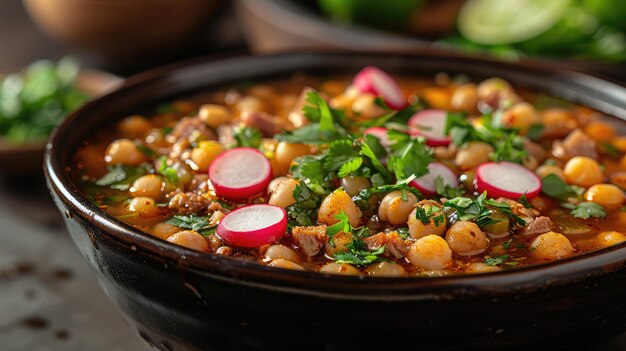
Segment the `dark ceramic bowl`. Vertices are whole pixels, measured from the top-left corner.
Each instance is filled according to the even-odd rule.
[[[113,120],[158,102],[199,90],[228,85],[240,79],[261,81],[302,71],[314,74],[352,73],[366,65],[377,65],[394,73],[431,76],[441,71],[467,74],[476,79],[499,75],[518,86],[544,91],[589,106],[626,120],[626,89],[608,81],[555,67],[503,63],[442,54],[423,53],[411,56],[367,54],[299,54],[235,58],[214,62],[196,62],[168,68],[131,79],[121,88],[83,107],[60,125],[46,146],[45,169],[49,188],[75,243],[94,268],[101,285],[112,300],[120,306],[130,323],[147,342],[162,350],[309,350],[356,350],[367,349],[392,350],[408,345],[407,350],[488,350],[551,345],[558,349],[584,348],[608,340],[626,329],[626,243],[554,263],[507,272],[434,278],[385,278],[330,276],[318,273],[283,270],[218,255],[197,253],[144,234],[107,214],[85,198],[71,179],[72,155],[84,139]]]

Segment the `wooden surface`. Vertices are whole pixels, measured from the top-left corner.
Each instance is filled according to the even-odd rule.
[[[0,351],[45,351],[52,350],[75,351],[140,351],[150,349],[123,320],[116,306],[111,303],[99,287],[90,268],[71,242],[63,226],[62,219],[52,204],[43,181],[40,177],[32,178],[8,179],[0,177]],[[0,5],[0,45],[3,49],[0,59],[0,68],[21,66],[35,59],[48,58],[56,59],[66,54],[68,49],[50,42],[30,24],[18,0],[1,0]],[[626,351],[626,335],[602,348],[602,351]]]

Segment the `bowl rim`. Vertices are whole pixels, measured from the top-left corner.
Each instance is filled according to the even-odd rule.
[[[154,69],[129,78],[120,87],[105,95],[89,102],[74,112],[55,128],[46,145],[44,164],[44,172],[50,193],[64,204],[67,209],[59,207],[68,219],[77,216],[84,222],[96,227],[105,239],[112,240],[126,250],[146,255],[152,259],[176,264],[182,269],[192,271],[198,275],[262,289],[307,295],[357,300],[414,300],[464,297],[487,293],[494,295],[517,293],[576,282],[595,276],[602,275],[626,268],[626,242],[553,262],[527,266],[508,271],[477,274],[462,274],[439,277],[400,277],[392,278],[363,276],[341,276],[308,271],[304,272],[271,267],[241,259],[209,253],[200,253],[149,235],[111,216],[89,201],[72,181],[67,164],[61,164],[60,152],[64,149],[56,146],[65,135],[70,132],[71,126],[100,105],[116,99],[131,91],[141,90],[145,85],[168,76],[210,65],[215,68],[221,65],[251,64],[265,60],[295,59],[305,57],[320,59],[361,56],[374,57],[398,57],[398,53],[388,54],[377,52],[321,52],[317,51],[250,56],[232,56],[216,61],[214,57],[199,58]],[[550,72],[589,80],[620,91],[620,96],[626,96],[626,87],[620,83],[559,65],[535,61],[505,62],[447,52],[439,52],[431,50],[420,50],[401,55],[403,60],[417,57],[446,60],[462,59],[471,63],[493,65],[509,69],[521,69],[535,73]],[[626,113],[626,106],[617,108]]]

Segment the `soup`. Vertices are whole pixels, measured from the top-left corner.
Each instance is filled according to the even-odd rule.
[[[160,105],[154,110],[127,117],[87,140],[75,156],[73,174],[85,195],[107,213],[147,234],[193,250],[235,257],[278,268],[350,275],[397,276],[433,276],[493,272],[562,259],[625,241],[626,212],[622,211],[626,181],[626,137],[619,135],[621,122],[590,109],[542,94],[519,89],[496,77],[475,84],[463,76],[438,75],[432,79],[393,76],[375,67],[366,67],[353,77],[321,78],[301,75],[265,83],[244,83]]]

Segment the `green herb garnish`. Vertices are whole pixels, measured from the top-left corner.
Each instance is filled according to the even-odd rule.
[[[595,218],[604,218],[607,214],[602,206],[594,202],[582,202],[576,205],[568,203],[562,203],[561,205],[566,208],[571,209],[571,215],[577,218],[587,219],[592,217]]]
[[[246,126],[237,126],[232,130],[232,135],[235,140],[235,147],[247,147],[256,148],[260,147],[262,139],[262,134],[258,129]]]

